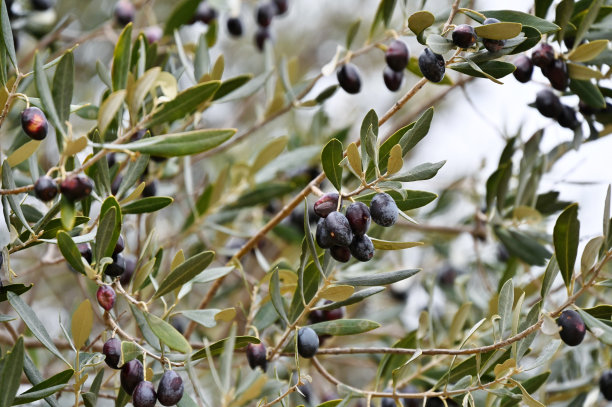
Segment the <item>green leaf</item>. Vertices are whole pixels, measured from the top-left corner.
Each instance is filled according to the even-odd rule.
[[[185,0],[176,5],[176,6],[172,11],[166,22],[164,29],[164,35],[171,35],[175,30],[188,23],[193,17],[196,11],[199,4],[200,4],[200,0]]]
[[[17,318],[9,315],[0,314],[0,323],[2,323],[14,320]]]
[[[154,197],[148,197],[133,201],[123,206],[122,207],[122,214],[135,214],[155,212],[160,210],[168,206],[173,202],[173,198],[169,197],[161,196]]]
[[[362,21],[360,18],[353,22],[347,31],[345,46],[346,49],[350,49],[352,45],[354,39],[359,30]]]
[[[111,90],[116,91],[126,88],[130,64],[131,64],[131,43],[132,23],[130,23],[125,26],[118,39],[114,50],[111,71],[113,89]]]
[[[22,224],[29,232],[34,233],[34,232],[28,223],[23,213],[20,205],[17,199],[17,195],[10,194],[5,196],[8,201],[10,206],[14,213]],[[6,159],[2,164],[2,184],[4,189],[15,189],[16,187],[15,182],[13,178],[12,171]]]
[[[478,26],[474,29],[476,33],[479,37],[494,40],[503,40],[510,39],[516,37],[520,33],[522,29],[522,23],[504,22],[499,22],[501,23],[496,23]]]
[[[206,251],[193,256],[188,259],[173,270],[161,283],[154,297],[154,298],[158,298],[170,292],[188,282],[198,275],[207,267],[208,267],[214,258],[214,252],[210,251]]]
[[[96,259],[98,262],[104,257],[109,257],[112,253],[117,242],[117,239],[112,239],[115,235],[115,230],[117,214],[117,211],[115,207],[110,207],[101,217],[96,235]]]
[[[543,34],[550,34],[560,30],[560,27],[544,19],[522,12],[514,10],[488,10],[479,12],[487,18],[496,18],[503,22],[514,22],[533,27],[535,28]],[[479,16],[472,13],[465,13],[478,22],[482,23],[485,20]]]
[[[55,375],[35,385],[26,391],[17,396],[14,400],[13,405],[19,405],[33,402],[52,395],[58,391],[64,388],[66,384],[74,374],[74,369],[68,369]]]
[[[526,380],[521,383],[522,387],[529,393],[531,394],[537,391],[547,380],[551,372],[547,371],[537,375]],[[506,396],[501,399],[500,407],[512,407],[518,405],[521,399],[515,399],[509,396]],[[521,394],[521,389],[517,387],[511,390],[512,393],[517,395]]]
[[[341,142],[334,138],[327,143],[323,149],[321,155],[321,163],[326,176],[335,188],[339,191],[341,190],[342,182],[342,175],[343,169],[340,163],[343,158],[343,147]]]
[[[519,44],[514,47],[510,53],[511,54],[517,54],[528,50],[532,48],[536,45],[541,41],[542,35],[540,31],[533,27],[526,25],[522,25],[522,32],[525,36],[523,41]]]
[[[501,61],[485,61],[480,63],[476,64],[481,71],[474,68],[474,65],[469,64],[468,62],[452,64],[448,66],[449,68],[464,74],[475,77],[486,78],[490,75],[492,77],[496,79],[502,78],[512,73],[516,68],[513,64]]]
[[[588,308],[582,308],[583,311],[588,313],[595,318],[605,320],[610,320],[612,317],[612,305],[606,304],[602,304],[594,307]],[[602,285],[604,284],[599,284]]]
[[[163,343],[169,347],[182,353],[190,353],[192,349],[188,341],[184,338],[182,334],[175,329],[172,325],[156,316],[145,312],[144,315],[147,322],[151,330],[160,340]]]
[[[540,18],[546,18],[547,13],[549,9],[553,2],[553,0],[535,0],[535,15]]]
[[[404,190],[405,196],[402,196],[398,191],[389,190],[391,191],[386,191],[395,201],[400,211],[405,211],[415,209],[426,205],[434,200],[438,196],[435,194],[430,192],[413,190]],[[365,203],[368,207],[373,197],[376,193],[371,193],[369,194],[361,195],[356,197],[355,200]]]
[[[3,53],[6,51],[13,67],[17,69],[18,65],[15,51],[14,42],[10,21],[7,8],[5,0],[3,1],[0,9],[0,22],[4,47]]]
[[[404,156],[426,136],[429,131],[432,119],[433,119],[434,108],[430,107],[419,117],[412,127],[409,127],[399,141],[399,145],[401,146]],[[379,157],[382,165],[384,162],[384,168],[381,168],[381,172],[386,170],[386,161],[383,161],[383,157]]]
[[[536,240],[530,236],[517,230],[504,229],[504,228],[498,226],[493,228],[495,234],[508,250],[510,254],[519,258],[528,264],[541,266],[545,264],[547,259],[551,256],[550,252]]]
[[[598,87],[589,80],[578,80],[572,79],[569,84],[570,90],[575,94],[580,97],[581,100],[587,104],[592,107],[601,109],[605,107],[606,103],[604,98],[601,92]]]
[[[147,168],[149,160],[149,155],[145,154],[141,154],[135,161],[130,160],[124,173],[123,179],[119,187],[119,189],[116,195],[118,199],[123,198],[126,192],[136,183]]]
[[[11,351],[6,354],[3,359],[4,363],[0,372],[0,407],[8,407],[12,405],[20,385],[24,361],[24,355],[25,351],[24,346],[24,341],[22,336],[20,336]],[[4,3],[2,7],[5,11],[5,2],[1,2]]]
[[[579,240],[579,232],[580,224],[577,217],[578,211],[578,204],[572,204],[564,210],[556,221],[553,232],[553,239],[556,257],[565,285],[569,288],[577,255]]]
[[[98,395],[102,382],[104,374],[104,369],[100,369],[96,375],[90,387],[89,392],[82,393],[83,400],[86,407],[95,407],[97,404]]]
[[[20,284],[12,284],[8,285],[0,286],[0,303],[8,300],[7,296],[8,292],[11,292],[18,296],[26,292],[32,288],[33,284],[28,285]]]
[[[423,242],[397,242],[382,240],[371,238],[373,244],[375,249],[380,250],[400,250],[414,247],[423,245]]]
[[[503,286],[499,294],[498,303],[498,308],[497,313],[501,316],[500,323],[500,334],[503,339],[506,330],[510,327],[512,318],[512,309],[514,302],[514,289],[512,279],[509,279]]]
[[[155,84],[161,71],[161,67],[155,67],[150,69],[140,76],[136,82],[136,83],[128,87],[127,102],[131,115],[136,115],[138,112],[145,98]]]
[[[422,270],[420,269],[408,269],[404,270],[372,274],[360,276],[350,277],[338,281],[339,284],[342,284],[356,286],[375,286],[391,284],[412,277]]]
[[[211,328],[217,325],[217,321],[214,317],[222,310],[218,309],[205,309],[201,310],[184,310],[179,312],[186,317],[205,327]]]
[[[597,15],[601,7],[604,3],[604,0],[593,0],[588,8],[586,13],[577,29],[575,36],[574,48],[576,48],[581,42],[587,32],[597,17]]]
[[[148,125],[155,126],[160,124],[169,123],[182,118],[196,111],[201,104],[211,99],[219,88],[221,83],[220,81],[208,81],[194,86],[181,92],[173,99],[165,103],[153,112],[153,116]]]
[[[349,297],[345,299],[340,301],[336,301],[317,308],[315,309],[322,310],[331,310],[354,304],[362,301],[366,298],[372,296],[381,292],[386,289],[383,287],[371,287],[366,289],[356,292]]]
[[[361,152],[362,168],[368,168],[368,155],[366,149],[367,139],[368,135],[368,131],[371,129],[375,136],[377,136],[379,130],[378,121],[378,117],[375,111],[372,108],[366,115],[363,120],[361,125],[360,132]],[[389,150],[392,149],[390,145]],[[379,161],[380,159],[383,157],[379,157]],[[381,172],[385,171],[381,169]],[[372,169],[373,172],[373,166]]]
[[[71,327],[71,332],[76,349],[80,349],[84,346],[88,339],[93,325],[93,313],[89,299],[85,299],[78,307],[72,316]]]
[[[385,27],[388,27],[396,4],[396,0],[381,0],[379,4],[372,23],[369,36],[371,38],[379,23],[383,22]]]
[[[581,44],[566,57],[571,60],[575,62],[584,62],[589,61],[595,58],[602,52],[608,48],[609,42],[608,40],[595,40],[588,43]]]
[[[276,310],[280,317],[284,320],[287,325],[289,325],[289,321],[286,314],[284,301],[280,292],[280,281],[278,271],[278,267],[273,272],[270,281],[269,289],[270,293],[271,300]]]
[[[585,324],[597,339],[601,342],[609,346],[612,346],[612,327],[601,320],[594,317],[589,314],[581,309],[576,309],[582,318]]]
[[[74,57],[72,52],[68,50],[60,60],[56,69],[53,81],[53,88],[52,95],[55,106],[57,110],[58,117],[61,124],[65,131],[67,131],[67,127],[66,123],[69,119],[74,83]]]
[[[224,142],[233,136],[237,130],[233,129],[206,129],[204,130],[197,130],[180,133],[162,135],[139,140],[131,143],[119,145],[109,144],[104,145],[105,148],[116,149],[125,149],[155,156],[168,157],[180,156],[197,154],[213,148]]]
[[[423,180],[427,180],[433,178],[437,174],[439,170],[447,161],[441,161],[434,163],[427,163],[421,164],[407,171],[402,172],[394,175],[389,179],[393,181],[406,182],[410,182]]]
[[[430,12],[422,10],[423,11],[418,11],[411,15],[408,19],[408,26],[411,31],[417,36],[423,32],[427,28],[434,24],[435,20],[435,16]]]
[[[597,236],[590,240],[586,245],[583,251],[581,259],[581,270],[582,276],[586,279],[588,275],[590,270],[595,263],[600,250],[605,240],[604,236]]]
[[[57,348],[39,319],[31,308],[16,294],[9,291],[7,295],[8,300],[12,306],[33,334],[50,352],[70,366],[68,362]]]
[[[59,231],[57,235],[57,240],[60,251],[66,260],[74,269],[83,274],[85,274],[85,270],[80,252],[77,246],[72,239],[69,234],[63,231]]]
[[[212,100],[215,101],[222,98],[222,97],[226,96],[247,83],[253,78],[253,75],[249,74],[241,75],[226,80],[221,83],[218,89],[214,94]]]
[[[110,94],[104,101],[101,105],[99,109],[98,118],[97,122],[99,131],[101,135],[105,134],[109,126],[115,118],[126,97],[126,90],[122,89],[123,90],[118,90]]]
[[[445,54],[456,47],[452,40],[448,39],[437,34],[431,34],[427,37],[426,42],[427,46],[436,54],[440,54],[441,55]]]
[[[251,336],[236,336],[235,339],[234,348],[237,349],[245,347],[250,343],[257,344],[261,343],[258,338]],[[208,346],[209,351],[210,349],[211,356],[216,356],[222,354],[223,351],[228,340],[228,338],[216,342]],[[206,348],[202,348],[196,352],[191,356],[192,361],[207,358]]]
[[[579,80],[602,79],[606,76],[600,71],[583,65],[571,63],[567,63],[569,77],[574,80]]]
[[[353,335],[370,331],[379,327],[381,325],[373,321],[362,319],[338,319],[309,325],[309,327],[315,331],[319,335],[330,335],[334,336]]]
[[[545,299],[559,271],[558,263],[554,254],[550,259],[544,274],[541,290],[541,298]]]

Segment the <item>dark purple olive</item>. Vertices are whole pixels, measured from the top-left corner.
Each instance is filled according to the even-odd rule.
[[[256,344],[248,343],[246,351],[247,360],[251,369],[255,370],[258,366],[266,373],[267,367],[267,357],[266,348],[264,343]]]
[[[548,67],[542,68],[542,72],[549,81],[552,87],[557,90],[562,91],[566,89],[569,84],[569,75],[567,65],[565,61],[561,59],[555,59]]]
[[[157,397],[154,386],[151,382],[147,381],[140,381],[135,388],[132,395],[132,403],[134,407],[153,407],[156,405]]]
[[[71,201],[77,201],[83,199],[91,194],[92,190],[93,192],[94,185],[93,181],[85,175],[81,174],[77,174],[69,177],[63,180],[60,184],[60,190],[64,197]]]
[[[194,21],[198,21],[208,25],[213,22],[217,18],[218,14],[216,9],[210,6],[206,1],[202,1],[198,6],[193,19]]]
[[[349,261],[351,257],[351,253],[349,248],[348,247],[340,246],[332,246],[330,249],[330,253],[331,257],[340,262],[345,263]]]
[[[571,107],[566,105],[562,105],[561,113],[557,119],[559,124],[563,127],[573,130],[579,127],[580,123],[577,119],[575,110]]]
[[[21,123],[23,131],[31,138],[35,140],[43,140],[47,136],[48,130],[48,122],[44,113],[37,107],[30,107],[23,110],[21,114]]]
[[[455,45],[461,48],[469,48],[473,46],[477,40],[477,36],[473,27],[467,24],[462,24],[455,27],[452,34],[452,40]]]
[[[144,371],[142,363],[137,359],[133,359],[123,365],[121,369],[120,379],[121,385],[126,392],[131,395],[138,384],[144,380]]]
[[[385,59],[387,64],[389,68],[395,71],[403,71],[408,64],[409,58],[409,51],[406,43],[400,40],[394,39],[390,44],[385,54]]]
[[[288,10],[288,0],[273,0],[273,4],[275,5],[276,9],[276,15],[281,15],[285,14]]]
[[[346,63],[339,68],[337,72],[337,76],[338,82],[341,88],[350,94],[356,94],[360,92],[361,86],[361,81],[360,74],[358,68],[354,64],[350,63]]]
[[[114,369],[119,369],[118,365],[120,361],[121,355],[121,341],[117,338],[110,338],[104,343],[102,352],[105,356],[105,363],[110,367]]]
[[[91,264],[93,259],[93,255],[92,250],[89,244],[87,243],[79,243],[81,244],[77,244],[77,249],[78,247],[81,256],[86,260],[88,264]]]
[[[227,29],[231,36],[238,37],[242,36],[243,32],[243,27],[241,19],[237,17],[232,17],[227,20]]]
[[[440,82],[444,78],[445,72],[445,64],[444,60],[442,56],[434,53],[428,48],[425,48],[419,57],[418,62],[419,68],[424,77],[430,81],[435,83]]]
[[[119,26],[124,26],[134,21],[135,13],[135,9],[133,5],[130,1],[126,0],[120,0],[116,5],[114,11],[115,20]]]
[[[573,310],[564,310],[557,320],[557,324],[561,327],[559,334],[562,340],[569,346],[577,346],[582,342],[586,333],[586,326],[579,313]]]
[[[549,118],[558,118],[561,113],[562,105],[557,95],[555,95],[551,90],[545,89],[538,92],[536,96],[535,106],[542,115]]]
[[[361,262],[366,262],[372,259],[374,252],[374,247],[372,242],[370,238],[366,235],[360,236],[355,236],[349,248],[351,255]]]
[[[57,184],[54,179],[48,176],[44,175],[37,179],[34,185],[34,190],[35,194],[41,201],[46,202],[53,200],[57,195],[59,191]]]
[[[299,355],[304,358],[311,358],[315,356],[318,350],[319,346],[319,340],[318,336],[315,331],[311,328],[307,327],[299,328],[298,335],[297,343],[298,351]]]
[[[105,285],[103,285],[98,288],[96,295],[98,302],[101,307],[107,311],[109,311],[113,308],[116,298],[116,294],[112,287]]]
[[[276,6],[271,3],[263,3],[257,8],[256,13],[256,20],[258,25],[262,27],[268,27],[271,23],[273,18],[276,14]]]
[[[339,194],[335,193],[327,193],[321,197],[315,202],[313,206],[315,214],[323,218],[327,217],[329,213],[338,210],[338,204]]]
[[[514,77],[521,83],[526,83],[530,81],[533,73],[534,66],[530,58],[525,55],[519,55],[513,62],[516,67],[515,71],[513,73]]]
[[[391,91],[395,91],[399,90],[401,86],[403,81],[404,75],[403,71],[396,71],[392,70],[389,66],[386,66],[383,71],[383,79],[386,87]]]
[[[350,225],[351,229],[355,235],[360,236],[364,235],[368,230],[371,223],[371,217],[369,209],[364,203],[360,202],[354,202],[347,208],[346,213],[346,217]]]
[[[601,375],[599,382],[599,387],[602,394],[607,401],[612,401],[612,370],[607,370]]]
[[[259,51],[263,51],[266,42],[271,40],[271,34],[268,28],[260,26],[257,30],[255,34],[255,42],[256,46]]]
[[[531,59],[534,65],[541,68],[545,68],[551,65],[555,58],[555,53],[553,48],[550,44],[546,43],[541,43],[539,47],[533,50],[532,54]]]
[[[166,370],[160,380],[157,391],[158,402],[164,406],[172,406],[177,404],[182,398],[184,391],[184,387],[182,379],[174,370]]]

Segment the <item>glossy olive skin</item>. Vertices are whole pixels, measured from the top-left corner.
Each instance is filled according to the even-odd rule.
[[[445,63],[443,57],[440,55],[436,54],[428,48],[425,48],[419,57],[418,62],[419,68],[424,77],[430,81],[435,83],[440,82],[444,78],[445,72]]]
[[[389,227],[396,223],[399,212],[398,208],[393,198],[388,193],[378,193],[373,198],[370,204],[370,213],[373,221],[379,225],[385,227]]]
[[[324,223],[324,219],[320,219],[317,224],[315,235],[315,239],[317,243],[320,247],[324,249],[331,248],[334,244]]]
[[[542,115],[549,118],[557,118],[561,113],[562,105],[558,97],[551,90],[545,89],[538,92],[536,96],[535,106]]]
[[[242,36],[243,32],[243,25],[241,19],[237,17],[232,17],[228,19],[226,24],[228,32],[234,37],[238,37]]]
[[[108,286],[100,286],[97,291],[96,295],[98,302],[102,308],[109,312],[113,308],[116,298],[116,294],[112,287]]]
[[[530,81],[533,73],[534,65],[531,59],[525,55],[519,55],[513,62],[516,67],[515,72],[514,70],[513,75],[520,83],[526,83]]]
[[[368,230],[370,226],[371,222],[371,216],[369,208],[364,203],[360,202],[354,202],[347,208],[346,213],[346,217],[349,222],[351,229],[356,236],[361,236],[365,234]]]
[[[210,6],[206,1],[202,1],[198,6],[195,13],[193,20],[201,22],[208,25],[217,19],[218,14],[216,9]]]
[[[557,90],[562,91],[566,89],[569,84],[569,74],[566,62],[561,59],[556,59],[550,65],[545,68],[542,68],[542,72],[549,81],[552,87]]]
[[[60,190],[63,195],[68,199],[72,201],[77,201],[85,198],[90,195],[93,190],[94,186],[93,182],[90,178],[85,175],[81,174],[77,174],[63,180],[60,184]]]
[[[154,407],[157,401],[157,397],[154,386],[151,382],[147,381],[141,381],[135,388],[133,392],[132,398],[132,402],[134,407]]]
[[[366,235],[360,236],[355,236],[350,246],[349,247],[351,255],[361,262],[366,262],[372,259],[374,252],[374,247],[372,242],[370,238]]]
[[[299,328],[297,341],[298,351],[299,355],[304,358],[311,358],[315,356],[318,350],[319,346],[319,339],[315,331],[311,328],[307,327]]]
[[[394,92],[400,89],[403,82],[404,76],[403,71],[393,71],[390,67],[386,66],[383,71],[383,78],[385,85],[389,90]]]
[[[288,10],[288,0],[273,0],[273,4],[275,5],[276,9],[276,15],[281,15],[285,14]]]
[[[180,401],[183,396],[184,391],[184,387],[182,379],[174,370],[166,370],[160,380],[157,391],[158,402],[164,406],[169,406],[176,405]]]
[[[102,352],[105,356],[105,363],[110,367],[114,369],[119,369],[118,365],[120,361],[121,355],[121,341],[117,338],[110,338],[104,343]]]
[[[360,74],[358,68],[354,64],[350,63],[346,63],[339,68],[337,72],[337,76],[338,82],[341,88],[345,91],[350,94],[356,94],[360,92],[361,88],[361,81]]]
[[[400,40],[394,39],[390,44],[385,54],[385,60],[389,68],[394,71],[401,72],[407,67],[409,59],[409,51],[406,43]]]
[[[345,263],[349,261],[351,257],[351,253],[349,248],[344,246],[332,246],[330,249],[330,255],[336,260],[340,262]]]
[[[558,118],[557,117],[558,122],[562,127],[567,128],[573,130],[579,127],[580,123],[577,118],[575,110],[569,106],[565,105],[562,105],[562,109],[560,114]]]
[[[570,346],[578,346],[583,340],[586,333],[586,325],[578,313],[573,310],[564,310],[557,320],[557,324],[561,327],[559,334],[564,343]]]
[[[612,401],[612,370],[606,370],[602,375],[599,381],[599,387],[602,394],[607,401]]]
[[[77,247],[79,250],[81,256],[90,264],[91,264],[93,259],[93,255],[92,250],[89,244],[86,243],[82,243],[77,245]]]
[[[34,185],[34,190],[35,194],[41,201],[46,202],[53,200],[57,195],[59,191],[57,184],[54,179],[46,175],[44,175],[37,179]]]
[[[23,131],[31,138],[34,140],[43,140],[48,135],[48,122],[46,117],[42,110],[37,107],[32,106],[23,110],[21,113],[21,123]]]
[[[255,370],[258,366],[266,373],[267,367],[267,357],[266,348],[264,343],[256,344],[248,343],[246,351],[247,360],[251,369]]]
[[[115,20],[119,26],[124,26],[129,23],[134,21],[135,13],[135,9],[133,5],[130,1],[126,0],[120,0],[116,5],[114,11]]]
[[[327,217],[330,213],[338,209],[338,204],[339,194],[335,193],[327,193],[318,199],[314,204],[313,208],[316,215],[323,218]]]
[[[268,27],[271,23],[273,18],[276,14],[276,6],[271,3],[265,3],[260,5],[257,9],[256,14],[256,20],[258,25],[262,27]]]
[[[125,272],[125,260],[122,254],[118,254],[113,256],[113,263],[107,265],[103,272],[110,277],[117,277],[121,275]]]
[[[327,233],[334,245],[348,247],[353,239],[353,234],[348,220],[341,212],[333,211],[325,218],[324,223]]]
[[[123,388],[129,395],[132,395],[134,390],[138,384],[144,380],[144,371],[142,363],[137,359],[133,359],[126,363],[121,367],[120,381]]]
[[[265,46],[266,42],[271,40],[271,34],[268,28],[260,26],[257,30],[254,37],[256,46],[259,51],[263,51]]]
[[[152,180],[147,183],[146,183],[144,188],[142,192],[142,197],[152,197],[157,195],[157,182],[156,180]]]
[[[467,24],[461,24],[456,26],[452,33],[452,40],[455,45],[461,48],[469,48],[473,46],[476,42],[477,36],[473,27]]]
[[[555,57],[555,53],[553,47],[549,44],[545,43],[541,43],[539,47],[533,50],[531,59],[532,59],[534,65],[539,67],[544,68],[551,65]]]

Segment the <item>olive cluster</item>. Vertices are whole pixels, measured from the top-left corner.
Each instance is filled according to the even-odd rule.
[[[381,226],[390,227],[396,222],[399,212],[396,203],[388,193],[379,193],[374,196],[369,207],[361,202],[351,203],[346,210],[346,214],[340,213],[341,204],[339,195],[335,193],[329,193],[321,197],[314,205],[314,211],[321,219],[317,222],[316,235],[317,244],[324,249],[329,249],[332,257],[341,262],[348,262],[353,255],[357,260],[365,262],[371,260],[374,254],[374,245],[366,233],[372,220]]]
[[[553,47],[547,43],[542,43],[540,46],[532,51],[531,58],[524,54],[520,55],[513,62],[517,69],[512,73],[519,82],[526,83],[530,81],[534,70],[534,66],[540,67],[542,73],[549,81],[551,86],[555,89],[561,91],[565,91],[569,83],[569,76],[566,62],[561,58],[557,58]]]
[[[383,79],[386,86],[390,91],[396,91],[401,87],[404,76],[404,71],[408,64],[409,58],[409,50],[405,42],[395,39],[390,44],[385,53],[385,57],[386,65],[383,71]]]
[[[6,5],[9,19],[11,22],[11,26],[17,26],[22,27],[31,34],[38,37],[46,34],[47,27],[52,25],[56,15],[51,10],[55,2],[54,0],[29,0],[29,7],[23,3],[17,3],[13,0],[3,0]],[[12,24],[14,20],[26,18],[31,15],[38,13],[42,14],[51,11],[51,18],[43,17],[44,25],[37,21],[35,24]],[[20,44],[18,29],[13,29],[12,33],[15,51],[18,51]]]
[[[174,370],[165,370],[160,380],[156,391],[152,382],[144,380],[144,368],[142,362],[137,359],[133,359],[125,363],[119,368],[119,364],[121,359],[121,341],[114,337],[109,339],[104,343],[102,352],[105,356],[105,361],[107,365],[113,369],[121,370],[120,375],[120,379],[121,385],[127,394],[132,395],[132,404],[136,407],[154,407],[157,401],[164,406],[172,406],[178,404],[182,397],[184,392],[184,387],[182,379]]]
[[[563,127],[568,128],[573,130],[580,126],[580,123],[577,118],[575,110],[571,107],[562,103],[557,95],[549,89],[545,89],[538,92],[536,96],[535,106],[537,109],[543,116],[554,119]]]

